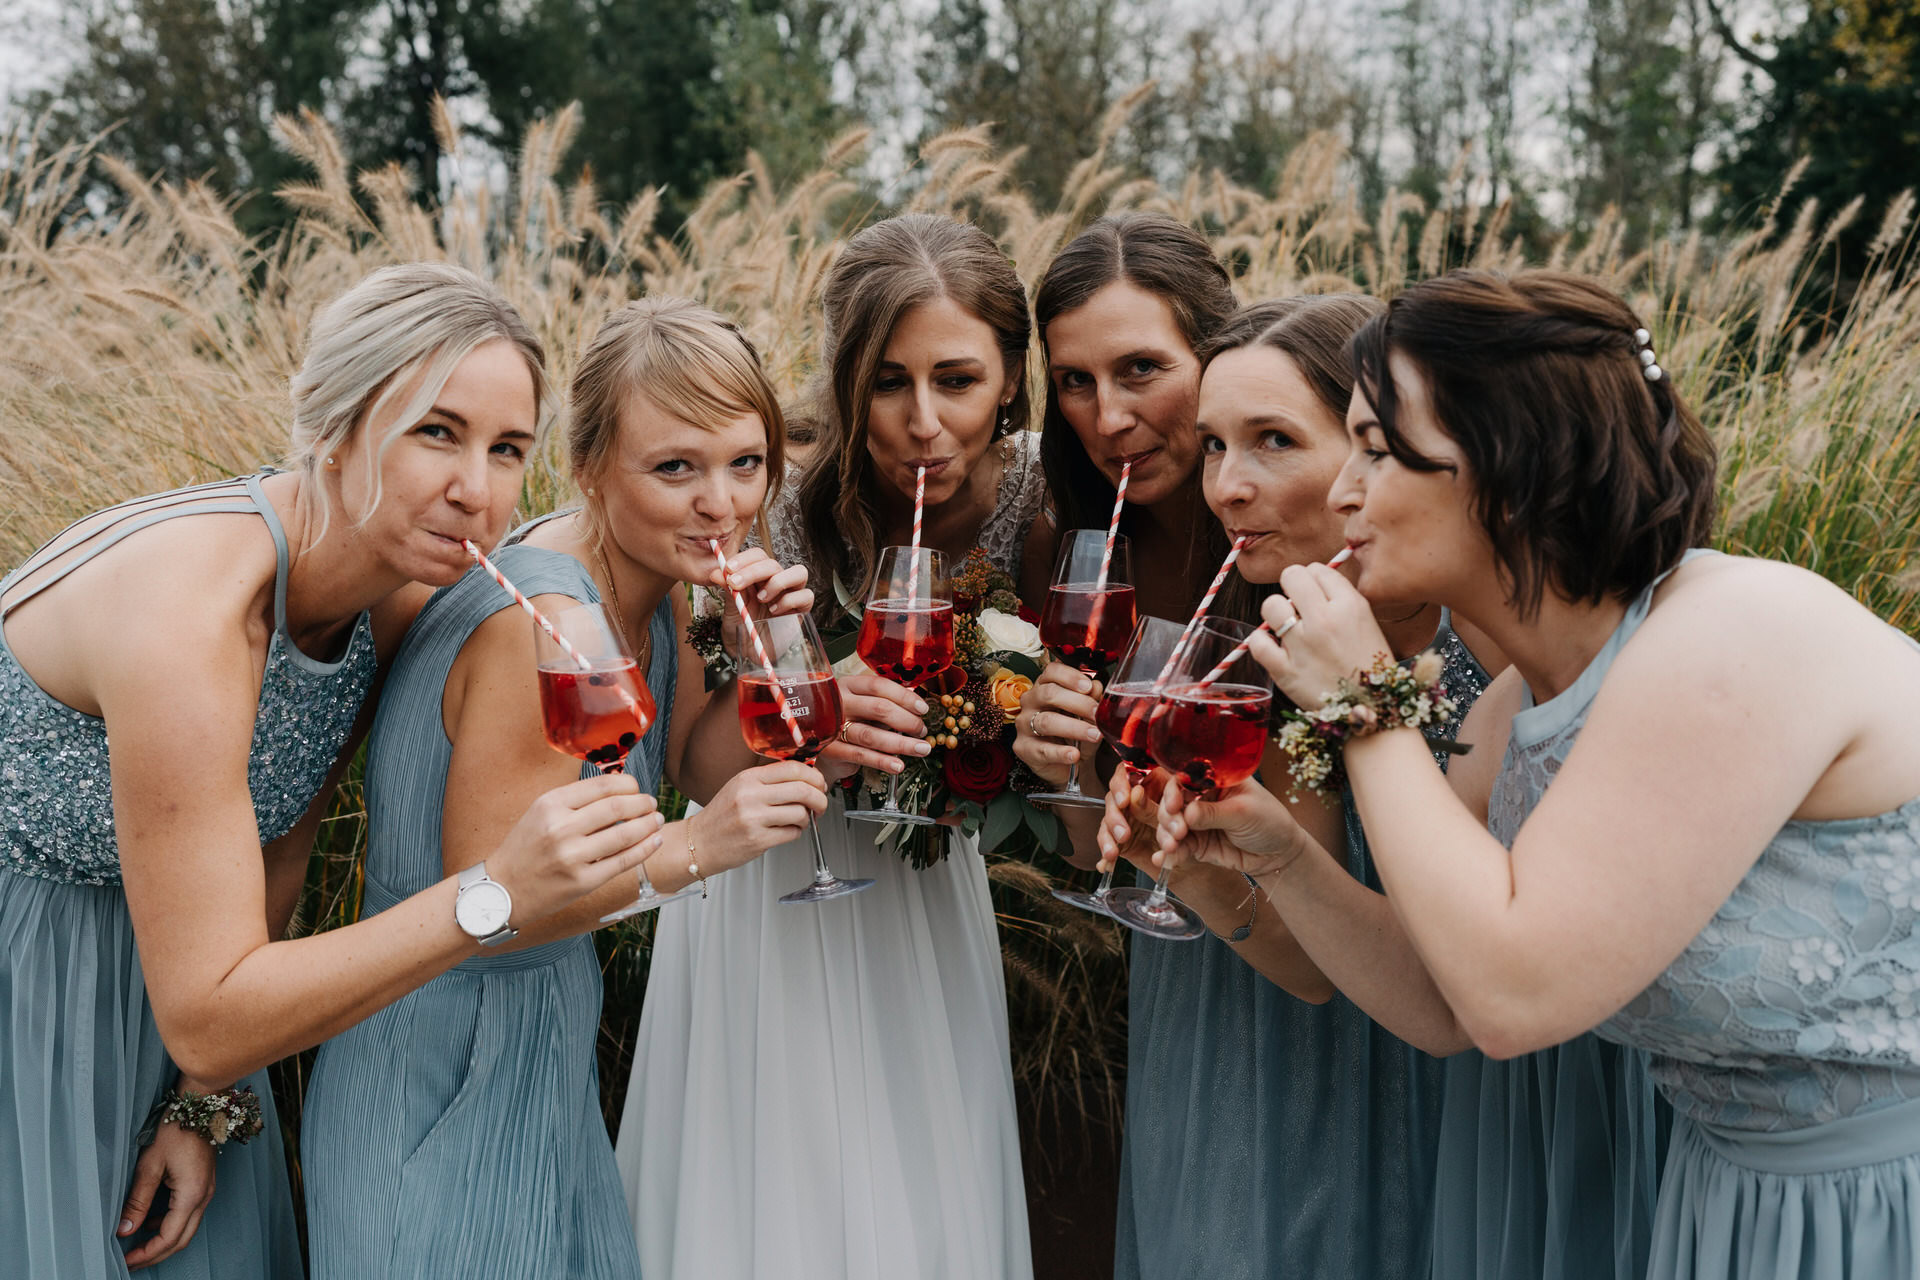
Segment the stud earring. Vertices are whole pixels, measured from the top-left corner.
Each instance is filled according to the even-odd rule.
[[[328,456],[325,460],[325,466],[332,467],[336,465],[336,459],[332,456]]]
[[[592,486],[585,489],[585,494],[590,497],[595,496],[596,491]]]

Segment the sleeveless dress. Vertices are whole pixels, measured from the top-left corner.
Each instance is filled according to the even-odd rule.
[[[303,1140],[310,1249],[314,1280],[413,1280],[417,1277],[637,1277],[640,1264],[599,1100],[595,1051],[603,984],[590,934],[515,951],[482,951],[329,1041],[319,1054],[306,1098]],[[363,916],[370,916],[443,879],[441,824],[451,748],[440,711],[448,672],[475,628],[514,600],[477,568],[429,599],[396,655],[370,738],[365,784],[369,827]],[[657,788],[670,730],[678,642],[669,597],[652,616],[648,686],[658,692],[659,718],[629,755],[627,768],[647,794]],[[511,544],[493,556],[500,570],[530,597],[553,592],[596,603],[598,590],[582,564],[562,552]]]
[[[1920,1020],[1915,1020],[1920,964],[1920,796],[1885,814],[1852,820],[1787,822],[1711,921],[1654,983],[1598,1029],[1598,1035],[1651,1054],[1652,1077],[1677,1114],[1652,1229],[1650,1275],[1662,1280],[1834,1280],[1920,1276]],[[1509,847],[1570,751],[1614,660],[1644,620],[1652,603],[1649,587],[1576,682],[1555,698],[1519,713],[1490,814],[1490,828]]]
[[[127,1276],[124,1249],[149,1237],[145,1230],[123,1244],[114,1235],[139,1156],[135,1138],[178,1073],[154,1024],[121,880],[104,722],[49,697],[17,663],[0,627],[0,1276],[93,1280]],[[87,549],[13,607],[130,534],[165,519],[208,513],[253,513],[264,521],[276,547],[275,629],[269,643],[249,755],[248,784],[263,845],[287,834],[308,810],[351,732],[377,666],[370,621],[362,614],[339,661],[319,663],[297,649],[286,630],[285,603],[289,556],[284,531],[255,475],[133,500],[115,509],[125,514],[83,540],[60,535],[0,584],[0,590],[67,549]],[[215,1191],[196,1234],[184,1249],[141,1273],[166,1280],[253,1280],[301,1275],[299,1246],[272,1092],[264,1070],[244,1080],[260,1098],[265,1130],[247,1145],[229,1144],[218,1154]],[[162,1204],[157,1199],[147,1225],[158,1226]]]
[[[1210,932],[1190,943],[1132,936],[1127,1089],[1115,1271],[1118,1280],[1193,1275],[1225,1280],[1294,1276],[1325,1280],[1425,1280],[1442,1062],[1394,1037],[1341,994],[1318,1006],[1297,999],[1244,963],[1231,945]],[[1461,705],[1443,731],[1449,737],[1489,679],[1444,618],[1432,646],[1446,662],[1443,683]],[[1354,878],[1381,890],[1351,798],[1346,806],[1347,864]]]
[[[713,879],[710,898],[672,903],[662,909],[618,1148],[647,1280],[1024,1280],[1031,1272],[1002,963],[985,869],[974,840],[951,835],[948,859],[918,872],[873,843],[879,827],[847,821],[838,796],[817,824],[830,867],[839,877],[873,877],[872,889],[817,905],[781,905],[775,898],[808,882],[812,847],[804,837]],[[1017,435],[982,543],[996,564],[1012,573],[1042,496],[1035,434]],[[800,559],[790,518],[775,522],[776,550],[783,564]]]

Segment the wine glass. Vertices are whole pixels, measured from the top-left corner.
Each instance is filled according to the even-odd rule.
[[[1199,624],[1178,656],[1148,716],[1147,746],[1155,762],[1169,771],[1189,796],[1209,800],[1252,776],[1259,766],[1267,741],[1273,689],[1268,673],[1245,652],[1233,652],[1254,628],[1232,620],[1208,619]],[[1206,929],[1198,914],[1166,892],[1170,869],[1163,869],[1150,891],[1137,887],[1114,889],[1107,895],[1107,912],[1130,927],[1161,939],[1180,940],[1198,938]],[[1213,672],[1228,658],[1233,658],[1217,676]]]
[[[741,620],[750,637],[743,646],[737,687],[740,722],[745,743],[756,755],[811,762],[838,736],[844,719],[840,690],[823,643],[809,614]],[[815,822],[807,821],[814,852],[814,875],[809,885],[777,899],[784,904],[820,902],[869,888],[875,883],[872,879],[839,880],[829,870]],[[750,669],[745,659],[759,660],[761,649],[750,641],[757,635],[770,665]]]
[[[537,669],[544,733],[550,745],[607,773],[623,772],[628,754],[649,729],[656,716],[656,704],[621,636],[597,602],[569,607],[550,618],[555,631],[572,647],[572,654],[536,625]],[[643,861],[638,867],[639,895],[634,903],[601,919],[605,924],[658,906],[698,890],[690,889],[662,896],[650,884]]]
[[[1040,638],[1063,661],[1095,680],[1119,657],[1133,631],[1136,618],[1135,591],[1129,580],[1127,538],[1115,535],[1109,556],[1105,530],[1076,530],[1069,533],[1061,549],[1039,628]],[[1104,797],[1089,796],[1082,790],[1076,765],[1063,789],[1031,795],[1033,801],[1067,807],[1104,808]]]
[[[1180,624],[1147,615],[1139,618],[1130,642],[1098,704],[1095,721],[1108,745],[1115,751],[1133,784],[1148,777],[1155,763],[1147,747],[1149,716],[1159,700],[1159,679],[1166,672],[1186,629]],[[1053,889],[1053,896],[1074,906],[1107,915],[1106,899],[1112,887],[1114,868],[1107,869],[1092,892],[1079,889]]]
[[[866,665],[882,676],[916,689],[938,679],[954,662],[954,628],[950,586],[944,554],[927,548],[889,547],[882,550],[868,589],[856,650]],[[937,819],[903,810],[898,806],[898,773],[890,777],[886,805],[878,809],[849,809],[845,815],[852,820],[932,826]]]

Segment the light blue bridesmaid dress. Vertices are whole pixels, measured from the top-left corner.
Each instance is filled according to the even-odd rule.
[[[599,1098],[595,1052],[603,987],[592,938],[583,934],[517,951],[480,953],[326,1043],[320,1052],[306,1098],[302,1136],[311,1259],[315,1280],[412,1280],[416,1277],[638,1277],[640,1261]],[[370,739],[366,783],[369,828],[363,915],[372,915],[443,879],[441,820],[452,746],[443,731],[442,696],[449,670],[474,629],[513,600],[476,569],[431,598],[404,639],[385,687]],[[651,619],[652,656],[646,678],[661,714],[630,755],[626,769],[649,795],[657,787],[670,729],[678,642],[669,598]],[[493,557],[500,570],[529,596],[554,593],[597,603],[596,586],[579,562],[560,552],[512,544]]]
[[[1247,965],[1228,944],[1210,933],[1193,942],[1172,942],[1132,937],[1129,1056],[1115,1273],[1122,1280],[1183,1276],[1233,1280],[1299,1277],[1315,1280],[1421,1280],[1425,1278],[1443,1063],[1395,1038],[1341,994],[1321,1006],[1297,1000]],[[1444,684],[1460,702],[1450,733],[1488,682],[1486,674],[1444,620],[1433,644],[1445,660]],[[1353,805],[1347,805],[1348,866],[1355,878],[1380,889]]]
[[[52,699],[22,670],[0,632],[0,1276],[89,1280],[127,1276],[123,1243],[114,1236],[138,1155],[136,1136],[177,1073],[154,1024],[121,880],[104,722]],[[137,499],[116,509],[123,513],[82,540],[61,534],[0,584],[1,589],[72,547],[85,550],[9,605],[13,608],[125,537],[163,520],[206,513],[259,515],[276,546],[275,629],[269,643],[249,757],[248,782],[262,842],[285,836],[308,810],[350,733],[377,667],[369,619],[361,616],[339,661],[318,662],[297,649],[285,629],[288,542],[256,476]],[[245,1081],[260,1096],[266,1131],[247,1145],[229,1144],[218,1154],[215,1191],[196,1234],[184,1249],[141,1274],[163,1280],[245,1280],[298,1276],[302,1266],[271,1088],[263,1070]]]
[[[1791,821],[1781,828],[1712,920],[1655,982],[1597,1030],[1600,1036],[1651,1053],[1651,1075],[1678,1115],[1651,1230],[1649,1275],[1659,1280],[1837,1280],[1920,1276],[1920,884],[1920,797],[1879,816],[1843,821]],[[1490,811],[1490,827],[1509,845],[1566,759],[1614,660],[1649,613],[1650,586],[1576,682],[1554,699],[1521,711]]]

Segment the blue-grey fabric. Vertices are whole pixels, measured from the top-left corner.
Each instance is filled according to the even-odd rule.
[[[1115,1273],[1125,1280],[1191,1275],[1226,1280],[1295,1276],[1323,1280],[1418,1280],[1425,1276],[1443,1064],[1382,1029],[1342,994],[1317,1007],[1296,999],[1252,969],[1212,933],[1192,942],[1169,942],[1137,934],[1132,938],[1128,1080]],[[1450,733],[1489,680],[1448,625],[1434,641],[1446,664],[1443,682],[1459,703]],[[1353,805],[1347,805],[1347,863],[1355,878],[1380,889]]]
[[[308,1089],[302,1138],[311,1259],[315,1280],[411,1280],[415,1277],[636,1277],[640,1272],[633,1231],[599,1103],[595,1051],[602,1001],[601,977],[591,937],[577,936],[518,951],[480,953],[323,1045]],[[373,914],[444,878],[440,826],[451,749],[440,712],[447,675],[470,634],[486,619],[514,602],[478,569],[431,598],[402,643],[375,719],[367,763],[368,846],[364,916]],[[678,644],[670,599],[651,618],[652,656],[646,677],[661,714],[629,756],[627,768],[646,793],[657,788],[670,729]],[[580,562],[559,552],[512,544],[494,556],[499,569],[529,596],[557,593],[596,603],[599,593]]]
[[[177,1073],[155,1026],[120,878],[104,723],[48,697],[19,666],[0,629],[0,1276],[126,1277],[124,1245],[114,1235],[139,1153],[135,1137]],[[249,784],[263,841],[286,834],[312,802],[351,731],[377,666],[368,618],[361,616],[339,661],[318,662],[296,649],[286,631],[284,607],[288,554],[284,531],[254,476],[133,501],[100,537],[49,544],[53,551],[86,545],[48,585],[127,535],[165,519],[204,513],[258,513],[277,547],[276,628],[270,641],[249,759]],[[165,1280],[239,1280],[300,1275],[301,1265],[279,1128],[265,1071],[245,1080],[261,1098],[266,1133],[245,1146],[231,1144],[219,1155],[215,1192],[194,1238],[183,1250],[142,1274]],[[48,561],[42,556],[0,583]]]
[[[1855,820],[1785,823],[1707,926],[1649,987],[1598,1029],[1598,1035],[1650,1053],[1651,1077],[1679,1115],[1651,1236],[1651,1275],[1674,1280],[1920,1275],[1920,1025],[1914,1017],[1920,963],[1920,804],[1920,796],[1887,813]],[[1572,685],[1547,703],[1522,707],[1490,807],[1490,828],[1509,846],[1570,753],[1608,671],[1652,608],[1651,586],[1635,600],[1611,638]]]

